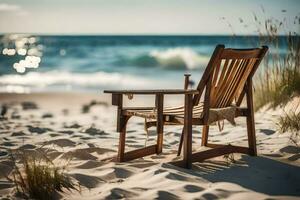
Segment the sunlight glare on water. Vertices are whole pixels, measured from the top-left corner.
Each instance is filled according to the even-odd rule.
[[[37,44],[38,39],[36,37],[25,35],[17,34],[13,34],[11,35],[5,36],[2,38],[2,42],[4,47],[1,53],[5,56],[15,56],[17,57],[17,61],[11,66],[18,73],[25,73],[27,69],[32,68],[30,69],[34,69],[38,68],[41,61],[42,53],[42,46]]]

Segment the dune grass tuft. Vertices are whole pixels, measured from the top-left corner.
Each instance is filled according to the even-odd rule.
[[[75,185],[68,175],[64,173],[64,168],[57,167],[51,160],[46,157],[41,158],[37,158],[31,155],[27,155],[23,152],[20,152],[21,158],[19,164],[14,154],[11,154],[11,158],[15,164],[14,163],[14,168],[9,177],[6,177],[15,184],[18,195],[25,198],[44,199],[54,199],[58,197],[59,192],[63,192],[65,189],[70,191],[75,190],[79,191],[75,186]]]
[[[264,60],[264,68],[258,76],[258,78],[255,83],[255,91],[254,95],[255,101],[255,106],[256,110],[267,104],[274,108],[279,105],[285,104],[290,100],[292,96],[300,95],[300,37],[299,32],[294,31],[300,29],[300,16],[295,16],[292,24],[285,19],[283,21],[272,18],[274,17],[266,18],[264,21],[255,16],[255,21],[257,25],[257,32],[259,33],[260,43],[263,44],[267,44],[271,47],[269,52]],[[280,52],[281,49],[286,49],[284,53]],[[285,36],[279,35],[284,31]]]
[[[293,143],[298,146],[300,139],[300,112],[298,112],[295,110],[290,110],[290,112],[285,114],[284,116],[280,117],[279,124],[280,131],[283,133],[289,131],[291,132],[291,136],[290,138]]]
[[[296,15],[293,19],[286,17],[282,19],[278,19],[272,16],[268,16],[263,7],[260,8],[262,12],[258,14],[256,13],[253,14],[254,21],[248,22],[240,17],[239,20],[245,29],[253,29],[258,35],[258,42],[256,36],[255,38],[246,36],[246,41],[248,41],[250,46],[265,45],[269,46],[269,50],[262,63],[263,68],[257,74],[254,80],[254,88],[255,110],[269,104],[272,109],[279,105],[283,105],[289,101],[292,96],[300,95],[300,14]],[[227,21],[226,21],[232,29],[233,26]],[[281,12],[289,12],[285,10]]]

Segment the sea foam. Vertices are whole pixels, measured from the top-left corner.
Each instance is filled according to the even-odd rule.
[[[132,66],[130,65],[141,67],[159,67],[167,69],[187,69],[191,70],[205,68],[208,62],[209,57],[198,53],[193,50],[189,48],[183,48],[179,47],[177,48],[171,48],[164,50],[153,50],[147,53],[142,53],[138,55],[131,57],[126,56],[120,57],[115,64],[123,66],[123,65],[128,66],[126,65]]]
[[[173,68],[179,68],[194,69],[204,67],[207,63],[209,58],[207,56],[201,55],[197,53],[191,49],[187,48],[171,48],[173,49],[168,49],[164,51],[157,51],[155,50],[150,52],[150,56],[154,57],[156,59],[160,66],[164,67]]]
[[[70,90],[76,88],[88,88],[93,89],[114,88],[146,88],[153,84],[153,81],[144,78],[136,77],[132,75],[127,75],[119,73],[108,73],[104,72],[90,73],[76,73],[56,71],[51,71],[49,72],[31,72],[22,75],[18,74],[9,74],[0,76],[0,88],[1,92],[22,92],[23,90],[19,88],[26,88],[25,92],[38,91],[43,91],[48,89],[52,87],[57,89],[66,90]],[[18,91],[14,91],[15,87]]]

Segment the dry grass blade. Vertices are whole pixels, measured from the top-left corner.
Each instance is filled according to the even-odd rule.
[[[291,23],[286,17],[282,20],[267,16],[263,8],[261,15],[254,13],[254,23],[247,23],[254,26],[254,31],[258,34],[259,38],[245,37],[251,46],[264,45],[269,46],[269,51],[264,60],[263,65],[264,67],[256,77],[254,82],[255,92],[254,91],[255,107],[256,110],[266,105],[270,105],[270,107],[274,108],[279,105],[283,105],[289,101],[293,95],[300,95],[300,19],[300,15],[294,17],[294,23]],[[245,23],[244,19],[241,19]]]
[[[285,115],[281,117],[278,124],[279,124],[280,131],[283,133],[286,132],[290,131],[291,132],[291,136],[290,139],[294,144],[298,146],[299,145],[300,135],[300,112],[296,110],[298,109],[294,109],[289,112],[290,113],[285,113]]]
[[[63,192],[65,189],[70,191],[73,190],[79,191],[70,177],[66,174],[64,172],[63,168],[58,167],[45,155],[37,159],[36,157],[28,155],[24,152],[20,152],[14,153],[11,152],[11,159],[14,163],[14,169],[11,173],[10,177],[6,177],[10,180],[13,181],[16,187],[18,195],[25,198],[44,199],[52,199],[56,198],[59,192]],[[16,160],[16,154],[20,156],[20,160]]]

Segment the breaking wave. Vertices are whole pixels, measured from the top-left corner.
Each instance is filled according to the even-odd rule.
[[[163,68],[176,69],[190,69],[190,70],[202,68],[206,66],[210,57],[203,55],[201,55],[191,49],[187,48],[171,48],[173,49],[168,49],[163,51],[155,50],[151,51],[150,53],[131,58],[124,57],[117,61],[117,64],[133,65],[138,66],[145,67],[158,66]]]

